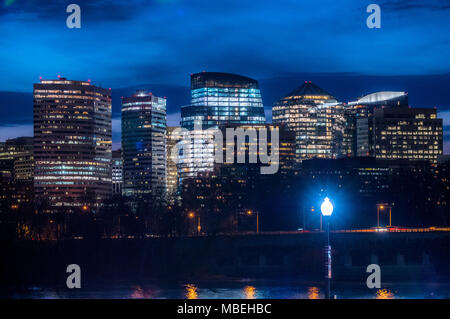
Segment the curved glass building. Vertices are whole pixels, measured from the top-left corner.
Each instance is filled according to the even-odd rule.
[[[298,163],[306,159],[317,158],[335,158],[339,155],[342,142],[344,118],[343,115],[343,107],[333,96],[310,81],[306,81],[305,83],[275,103],[272,109],[272,119],[274,124],[285,124],[288,129],[295,132],[296,136],[296,157]]]
[[[195,177],[200,172],[211,172],[214,167],[214,145],[212,141],[212,129],[218,129],[219,126],[231,124],[264,124],[266,120],[259,85],[256,80],[243,76],[234,74],[214,72],[202,72],[191,75],[191,104],[181,107],[181,126],[184,130],[178,165],[181,179],[189,177]]]
[[[400,91],[382,91],[366,95],[360,98],[355,102],[349,102],[348,105],[372,106],[387,107],[408,107],[408,93]]]
[[[191,75],[191,104],[181,108],[181,126],[186,129],[190,130],[194,130],[194,123],[201,124],[203,129],[214,127],[225,124],[261,124],[265,123],[265,115],[259,86],[256,80],[241,75],[213,72],[204,72]]]

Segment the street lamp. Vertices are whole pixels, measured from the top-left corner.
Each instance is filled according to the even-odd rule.
[[[201,229],[200,214],[198,216],[198,220],[197,229],[198,235],[200,235]],[[195,217],[195,213],[193,212],[189,212],[188,215],[189,218],[192,219]]]
[[[259,232],[259,214],[260,213],[256,212],[256,230],[258,234]],[[253,211],[252,210],[248,210],[247,213],[250,217],[253,213]]]
[[[321,205],[321,211],[323,216],[326,217],[327,223],[327,238],[326,255],[327,279],[327,290],[326,299],[330,299],[331,288],[332,268],[331,248],[330,244],[329,227],[329,219],[331,216],[333,212],[333,206],[328,197],[325,197],[325,198]]]
[[[331,216],[333,211],[333,206],[328,197],[326,197],[321,205],[321,211],[323,216]]]
[[[388,204],[379,203],[378,205],[377,203],[377,228],[381,227],[380,226],[379,219],[380,211],[384,211],[385,208],[389,209],[389,227],[391,227],[391,220],[392,222],[391,216],[391,212],[392,206]]]

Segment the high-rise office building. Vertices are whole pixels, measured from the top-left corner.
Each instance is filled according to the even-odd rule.
[[[400,159],[418,161],[428,161],[432,163],[437,163],[438,157],[443,154],[443,120],[437,118],[437,113],[436,109],[422,108],[394,107],[396,108],[378,108],[374,110],[373,124],[372,124],[374,156],[378,159]]]
[[[112,194],[115,195],[122,195],[123,183],[123,168],[122,151],[120,150],[116,150],[112,151],[112,161],[111,165],[112,175]]]
[[[223,152],[223,163],[215,163],[215,170],[223,169],[225,167],[237,166],[244,167],[259,168],[259,172],[261,167],[271,165],[277,168],[273,174],[289,174],[295,166],[295,133],[286,129],[285,125],[263,124],[253,124],[251,125],[224,125],[219,127],[223,138],[222,146]],[[227,130],[231,130],[236,135],[239,129],[243,134],[231,141],[227,139]],[[229,152],[232,157],[231,163],[228,160]],[[278,138],[274,140],[276,130]],[[273,160],[269,162],[270,156],[273,156]],[[262,139],[261,131],[265,132]],[[264,163],[261,159],[264,159]]]
[[[10,173],[12,178],[17,181],[32,181],[34,173],[33,144],[33,137],[17,137],[19,138],[9,139],[0,143],[0,160],[4,162],[4,163],[9,162],[10,163],[11,171]]]
[[[138,199],[154,199],[161,200],[165,198],[166,186],[166,99],[158,97],[144,91],[138,91],[130,97],[122,97],[122,143],[123,165],[123,192],[125,196],[129,196]]]
[[[19,137],[17,138],[9,139],[4,142],[0,142],[0,159],[14,159],[18,155],[25,153],[33,152],[33,137]]]
[[[90,81],[77,81],[60,78],[56,80],[42,80],[34,85],[34,183],[36,196],[38,200],[46,202],[54,207],[78,207],[84,205],[96,206],[111,195],[111,171],[110,167],[112,139],[111,132],[111,91],[91,84]]]
[[[345,124],[342,153],[342,157],[362,157],[374,155],[373,142],[373,134],[372,130],[373,124],[373,114],[375,108],[408,107],[408,95],[406,92],[384,91],[374,93],[361,97],[357,101],[348,103],[345,108]]]
[[[306,159],[317,158],[336,158],[341,152],[344,122],[344,110],[342,105],[331,95],[313,83],[308,81],[275,103],[272,109],[272,120],[274,124],[285,124],[288,129],[296,133],[296,157],[298,163]]]
[[[258,82],[256,80],[243,76],[234,74],[213,72],[202,72],[191,75],[191,104],[181,108],[181,126],[186,129],[193,130],[195,123],[201,123],[203,129],[211,128],[216,128],[220,125],[227,124],[261,124],[266,122],[261,95]]]
[[[290,191],[294,189],[296,172],[293,170],[295,162],[295,133],[287,130],[282,126],[272,124],[234,125],[227,124],[219,127],[223,141],[215,140],[216,146],[216,151],[222,150],[223,161],[214,162],[214,172],[200,173],[194,178],[186,179],[181,188],[183,196],[183,208],[187,211],[192,210],[201,216],[203,231],[233,230],[256,229],[256,214],[266,212],[271,209],[263,203],[265,198],[270,198],[276,203],[278,212],[284,203],[277,202],[283,195],[286,200]],[[254,226],[249,228],[245,226],[249,221]],[[230,138],[231,134],[236,135],[236,138]],[[283,220],[283,216],[276,220]]]
[[[213,130],[224,124],[264,124],[266,120],[259,85],[256,80],[241,75],[213,72],[202,72],[191,75],[191,104],[181,108],[181,127],[187,130],[182,133],[182,142],[178,166],[181,179],[195,177],[200,172],[211,172],[214,168],[214,157]]]
[[[167,195],[169,203],[172,204],[176,203],[178,197],[179,191],[179,182],[177,165],[178,161],[178,144],[181,140],[181,136],[180,127],[167,127],[167,135],[166,139],[167,143]]]
[[[33,137],[17,137],[19,138],[9,139],[4,142],[0,142],[0,213],[7,210],[17,211],[20,209],[24,209],[33,203],[33,173],[34,169],[33,150]]]

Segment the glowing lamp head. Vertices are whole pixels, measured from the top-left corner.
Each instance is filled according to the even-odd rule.
[[[321,205],[321,211],[323,216],[331,216],[333,211],[333,206],[328,197],[326,197]]]

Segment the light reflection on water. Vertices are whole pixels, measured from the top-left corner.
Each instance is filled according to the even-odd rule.
[[[303,285],[251,282],[208,282],[206,283],[160,283],[135,285],[105,286],[86,286],[81,289],[51,289],[36,287],[31,288],[24,293],[13,295],[14,298],[100,298],[112,299],[135,298],[141,299],[148,298],[191,299],[271,299],[320,299],[325,297],[324,289],[317,285]],[[369,289],[365,286],[345,285],[335,285],[332,289],[332,295],[339,299],[356,298],[373,299],[416,298],[450,298],[450,285],[424,283],[411,285],[405,284],[399,284],[379,289]]]
[[[184,287],[186,287],[186,299],[198,299],[198,296],[197,289],[196,285],[192,284],[188,284]]]
[[[319,299],[319,288],[317,287],[309,287],[308,290],[308,299]]]
[[[378,289],[376,295],[376,299],[395,299],[395,294],[391,291],[388,289]]]
[[[255,287],[251,286],[245,286],[244,289],[245,299],[255,299],[255,293],[256,291]]]

